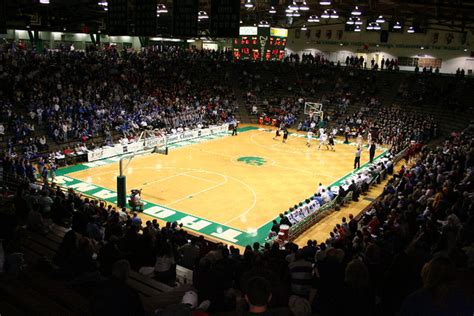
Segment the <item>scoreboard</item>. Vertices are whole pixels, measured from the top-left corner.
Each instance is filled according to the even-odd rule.
[[[233,55],[236,60],[264,60],[269,61],[282,60],[285,54],[285,50],[288,33],[288,29],[279,28],[245,26],[240,27],[239,38],[234,39],[233,44]]]

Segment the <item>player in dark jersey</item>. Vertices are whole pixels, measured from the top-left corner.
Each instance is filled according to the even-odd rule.
[[[335,146],[334,139],[332,134],[330,134],[328,140],[329,149],[332,151],[335,151]]]
[[[277,128],[276,133],[275,131],[275,136],[273,137],[273,141],[274,140],[282,135],[280,133],[280,128]]]
[[[286,143],[287,137],[288,139],[288,134],[289,134],[288,130],[285,128],[283,132],[283,141],[281,142]]]

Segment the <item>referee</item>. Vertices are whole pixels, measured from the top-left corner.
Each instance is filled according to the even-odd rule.
[[[354,169],[356,169],[360,168],[360,164],[361,152],[361,147],[358,146],[356,151],[355,154],[354,165]]]

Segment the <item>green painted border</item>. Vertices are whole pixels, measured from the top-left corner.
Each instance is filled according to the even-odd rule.
[[[150,216],[169,222],[178,221],[182,222],[186,228],[195,231],[196,233],[205,235],[244,247],[255,242],[263,243],[268,235],[272,225],[272,221],[279,218],[276,217],[252,232],[247,232],[190,215],[181,211],[146,201],[145,201],[144,213]],[[86,163],[70,166],[59,169],[57,173],[57,184],[66,188],[73,188],[79,192],[92,197],[116,204],[116,192],[93,184],[89,184],[69,176],[68,174],[102,165],[119,162],[120,157],[113,157],[90,163]],[[198,139],[194,139],[170,145],[169,148],[177,148],[225,137],[230,135],[230,132],[222,132],[217,134],[204,136]],[[274,132],[274,130],[261,128],[253,126],[248,126],[238,129],[239,132],[245,132],[253,130],[262,130],[268,132]],[[330,186],[338,186],[347,178],[351,176],[358,169],[348,173],[341,178],[332,183]],[[386,153],[386,149],[373,160],[376,161]],[[293,133],[293,137],[305,137],[301,134]],[[365,167],[370,162],[365,162],[360,169]]]

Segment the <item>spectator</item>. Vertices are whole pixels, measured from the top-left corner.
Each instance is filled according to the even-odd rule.
[[[245,291],[245,299],[249,306],[249,309],[247,315],[272,315],[268,309],[268,304],[272,297],[271,289],[270,285],[267,280],[260,277],[256,277],[248,281]]]
[[[145,315],[144,309],[139,295],[126,284],[130,271],[130,265],[128,261],[124,260],[119,260],[113,264],[111,279],[101,283],[95,291],[91,305],[91,315],[98,315],[113,314],[118,315]]]

